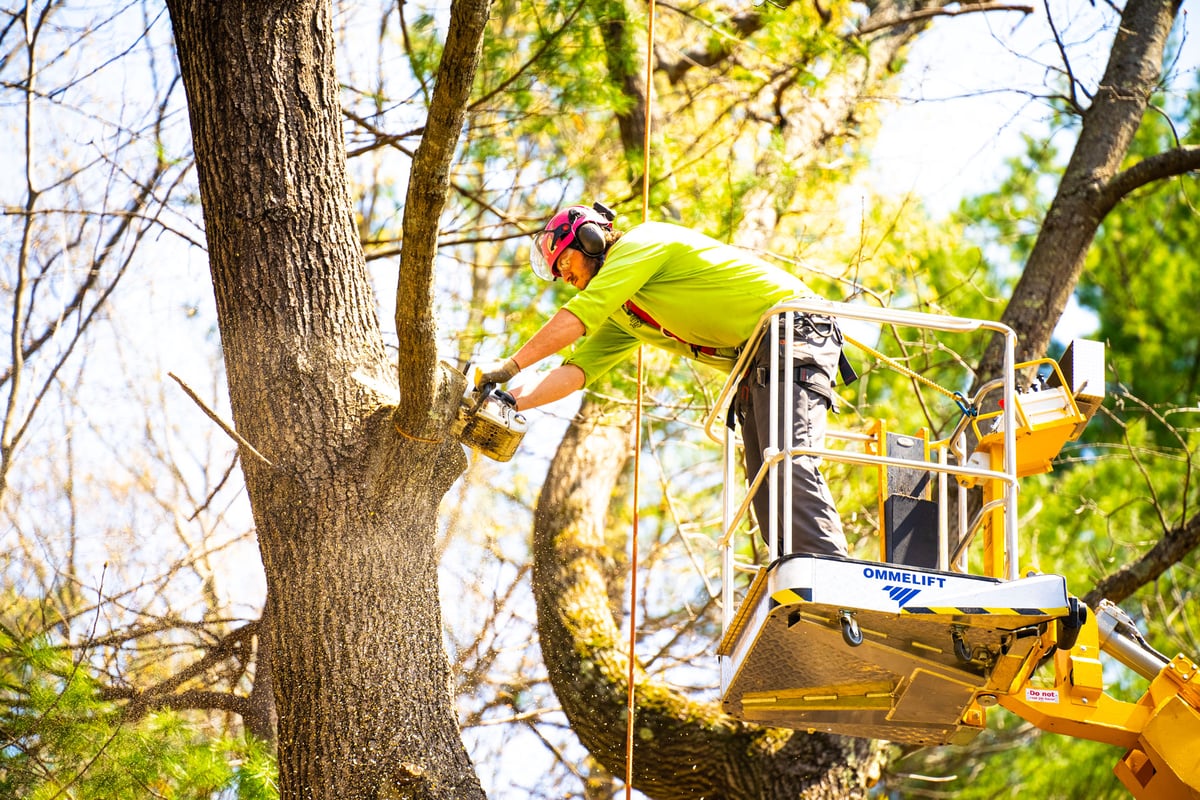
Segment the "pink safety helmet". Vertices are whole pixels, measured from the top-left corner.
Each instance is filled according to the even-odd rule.
[[[612,230],[612,221],[616,214],[601,203],[594,203],[592,208],[580,205],[572,206],[558,212],[550,219],[543,230],[535,234],[531,254],[531,265],[536,275],[551,282],[561,276],[555,263],[565,250],[572,246],[589,256],[596,257],[603,255],[606,248],[604,232]]]

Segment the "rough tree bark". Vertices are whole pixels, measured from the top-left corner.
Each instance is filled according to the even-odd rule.
[[[618,775],[625,774],[628,647],[609,609],[604,529],[607,508],[618,478],[630,457],[631,419],[628,410],[606,410],[596,401],[586,400],[551,464],[535,513],[533,586],[537,603],[541,648],[557,697],[582,743],[605,768]],[[864,798],[868,787],[879,778],[884,750],[870,741],[763,728],[742,723],[723,714],[716,705],[695,702],[636,668],[634,786],[657,800],[796,798]]]
[[[403,249],[396,301],[396,322],[404,363],[399,375],[401,397],[396,416],[397,425],[417,438],[438,438],[445,430],[450,416],[456,412],[463,388],[448,377],[438,362],[432,292],[434,263],[439,225],[449,186],[449,169],[462,128],[490,7],[487,0],[455,0],[451,6],[451,19],[425,130],[412,162],[403,223]]]
[[[260,3],[243,0],[170,0],[169,7],[189,105],[214,288],[234,419],[240,433],[266,460],[243,454],[243,466],[267,578],[271,613],[267,636],[278,717],[280,790],[282,798],[482,798],[483,794],[457,730],[439,609],[434,541],[437,504],[465,464],[460,445],[444,433],[463,385],[430,368],[426,358],[409,386],[408,407],[423,405],[423,415],[406,415],[407,431],[393,420],[395,372],[386,355],[348,193],[330,8],[324,0]],[[408,313],[427,319],[428,294],[418,289],[432,267],[432,250],[404,262],[414,289]],[[416,324],[411,345],[428,353],[429,325]],[[427,168],[434,174],[453,143],[436,145]],[[458,137],[453,123],[437,126],[439,136]],[[435,226],[439,203],[426,202],[431,225]],[[443,190],[431,183],[420,188],[432,196]]]

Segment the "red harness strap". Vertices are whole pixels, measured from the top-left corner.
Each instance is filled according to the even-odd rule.
[[[687,345],[695,354],[715,355],[718,348],[697,345],[687,341],[669,331],[655,320],[648,312],[638,306],[630,299],[624,303],[624,308],[631,313],[666,336]]]

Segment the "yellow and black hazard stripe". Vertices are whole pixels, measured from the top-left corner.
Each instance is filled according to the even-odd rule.
[[[774,605],[788,605],[803,602],[812,602],[812,588],[804,588],[802,589],[782,589],[775,592],[771,595],[771,600]]]
[[[1012,607],[927,607],[907,606],[900,609],[901,613],[917,615],[957,615],[1030,616],[1060,617],[1067,615],[1069,610],[1065,607],[1048,608]]]
[[[936,616],[934,615],[955,616],[1009,616],[1057,618],[1067,616],[1071,611],[1066,607],[1041,608],[1031,607],[995,607],[961,606],[931,607],[921,606],[904,606],[899,609],[901,614]],[[812,603],[812,588],[788,588],[775,591],[771,596],[772,607],[800,603]]]

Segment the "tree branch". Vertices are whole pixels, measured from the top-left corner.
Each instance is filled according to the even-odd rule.
[[[1075,148],[1024,269],[1000,320],[1018,334],[1017,362],[1040,357],[1049,345],[1054,328],[1078,282],[1088,251],[1107,207],[1098,196],[1120,168],[1160,78],[1166,42],[1179,8],[1178,0],[1128,0],[1104,75],[1083,123]],[[976,372],[976,387],[1001,374],[1003,363],[1003,337],[992,338]]]
[[[558,46],[559,39],[569,29],[578,15],[587,4],[587,0],[581,0],[578,4],[571,10],[557,30],[543,42],[539,49],[530,55],[528,59],[497,85],[488,90],[481,96],[471,103],[468,110],[475,111],[503,92],[518,79],[525,74],[548,53]]]
[[[490,8],[487,0],[455,0],[425,129],[413,158],[405,206],[403,226],[403,246],[396,296],[396,327],[400,344],[406,354],[405,369],[399,370],[400,399],[396,414],[397,427],[413,441],[439,442],[449,416],[457,407],[457,398],[444,391],[438,360],[432,289],[439,223],[448,196],[450,166],[461,133]]]
[[[376,126],[363,116],[343,107],[342,115],[362,128],[375,137],[374,142],[352,150],[348,150],[346,156],[348,160],[366,153],[386,146],[394,148],[409,158],[413,157],[414,153],[399,143],[408,138],[423,133],[423,127],[396,134],[389,133]]]
[[[243,716],[249,711],[249,701],[246,697],[229,692],[221,692],[205,690],[190,690],[174,694],[156,695],[145,694],[133,689],[113,689],[102,690],[101,695],[104,700],[129,700],[129,713],[135,720],[152,711],[164,709],[181,710],[216,710],[236,713]]]
[[[610,606],[610,582],[619,579],[606,539],[605,522],[618,480],[629,461],[629,435],[633,419],[627,409],[606,408],[597,399],[587,398],[565,435],[553,460],[535,508],[533,542],[533,586],[543,658],[556,695],[581,742],[604,768],[619,774],[625,761],[629,649]],[[706,797],[736,798],[837,796],[829,790],[849,768],[858,784],[880,757],[883,749],[867,740],[800,734],[743,723],[725,715],[716,703],[696,702],[647,671],[639,660],[635,665],[638,737],[632,746],[636,785],[648,795],[663,800]]]
[[[1118,603],[1129,597],[1140,588],[1155,580],[1200,545],[1200,514],[1194,516],[1181,526],[1168,531],[1152,548],[1136,561],[1100,579],[1092,590],[1083,597],[1084,603],[1093,608],[1102,598]]]
[[[727,21],[733,31],[698,18],[688,10],[668,3],[659,3],[664,7],[707,27],[720,38],[716,41],[705,45],[698,45],[683,51],[678,59],[668,60],[656,51],[655,56],[657,68],[664,72],[673,86],[693,67],[712,67],[729,57],[733,52],[735,44],[747,38],[762,28],[765,22],[762,14],[756,10],[746,10],[735,13]]]
[[[177,673],[139,694],[149,696],[160,696],[170,694],[189,680],[201,675],[206,671],[234,655],[237,650],[246,647],[250,637],[256,634],[258,627],[257,621],[252,621],[241,627],[236,629],[216,643],[214,647],[208,649],[202,657],[185,667]]]
[[[131,687],[106,687],[99,692],[105,700],[129,700],[128,713],[137,718],[155,709],[211,709],[246,714],[251,708],[249,698],[228,692],[194,689],[177,692],[178,688],[188,681],[196,678],[234,655],[240,647],[248,649],[249,639],[258,632],[259,621],[252,621],[233,631],[219,641],[199,659],[152,687],[142,690]]]
[[[222,420],[216,412],[210,409],[188,385],[172,372],[167,374],[178,383],[183,390],[201,409],[214,422],[242,448],[259,461],[269,468],[273,468],[273,463],[264,456],[229,424]]]
[[[1104,185],[1097,205],[1104,216],[1132,192],[1152,182],[1179,175],[1200,171],[1200,145],[1187,145],[1148,157],[1117,174]]]
[[[993,2],[968,5],[954,8],[931,8],[923,9],[891,19],[883,19],[869,22],[852,33],[851,36],[859,37],[877,32],[889,28],[896,27],[941,16],[953,17],[970,13],[994,11],[1018,11],[1028,15],[1034,12],[1033,6]]]
[[[734,50],[734,45],[762,29],[765,23],[763,15],[758,10],[745,10],[734,14],[727,19],[728,28],[716,26],[700,20],[687,10],[668,3],[659,3],[664,7],[707,26],[721,37],[706,45],[699,45],[683,51],[678,59],[669,60],[656,53],[658,68],[666,74],[670,83],[674,85],[693,67],[712,67],[730,57]],[[878,19],[874,11],[861,27],[847,35],[846,39],[859,38],[888,29],[925,21],[938,16],[957,16],[970,13],[994,11],[1018,11],[1028,15],[1035,10],[1030,5],[989,2],[953,8],[935,7]]]

